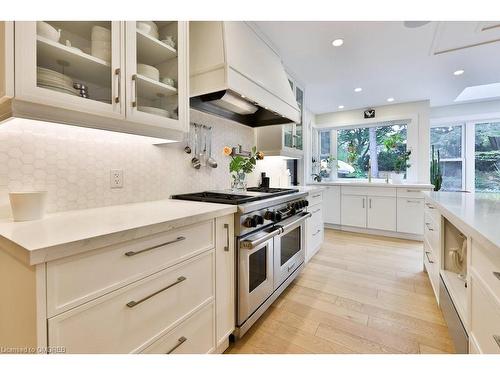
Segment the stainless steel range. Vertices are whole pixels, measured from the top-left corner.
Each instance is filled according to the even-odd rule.
[[[255,188],[249,188],[247,192],[235,194],[229,191],[221,191],[176,195],[171,198],[239,205],[235,218],[236,270],[237,309],[236,314],[237,329],[234,333],[234,337],[241,337],[293,280],[303,268],[305,256],[305,221],[311,214],[305,211],[308,203],[305,199],[307,193],[302,193],[295,189]]]

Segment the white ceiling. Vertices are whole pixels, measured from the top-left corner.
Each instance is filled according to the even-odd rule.
[[[419,28],[407,28],[401,21],[379,22],[262,21],[254,23],[280,54],[286,66],[306,88],[306,106],[314,113],[339,111],[338,106],[345,105],[344,110],[389,104],[386,98],[395,97],[395,103],[429,99],[432,107],[451,104],[464,88],[468,86],[500,82],[500,22],[431,22]],[[481,45],[439,54],[434,53],[485,42]],[[344,38],[343,46],[335,48],[330,43],[337,38]],[[466,70],[462,76],[454,76],[453,72],[459,69]],[[358,86],[364,90],[359,94],[352,91]]]

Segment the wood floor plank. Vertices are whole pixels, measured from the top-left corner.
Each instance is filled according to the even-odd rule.
[[[427,275],[423,270],[422,242],[343,232],[325,229],[325,241],[320,250],[311,260],[299,276],[272,305],[268,311],[258,320],[242,339],[231,345],[227,352],[236,354],[251,353],[419,353],[425,354],[454,353],[454,348],[444,320],[434,297]]]

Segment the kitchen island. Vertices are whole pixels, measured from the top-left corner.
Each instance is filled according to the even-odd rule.
[[[458,352],[500,354],[500,194],[494,193],[425,192],[425,203],[424,265],[455,342],[455,346]]]

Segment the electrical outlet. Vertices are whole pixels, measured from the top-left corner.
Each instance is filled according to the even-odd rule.
[[[114,189],[117,188],[123,188],[123,170],[111,170],[110,173],[110,188]]]

